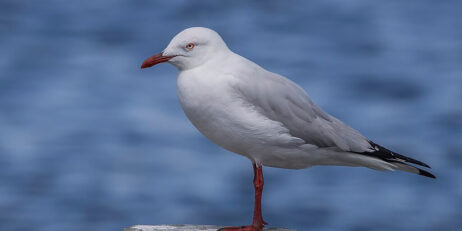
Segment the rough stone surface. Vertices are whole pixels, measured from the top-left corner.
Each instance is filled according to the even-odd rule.
[[[136,225],[126,228],[124,228],[123,231],[215,231],[224,226],[202,225]],[[265,228],[262,230],[267,231],[297,231],[292,229],[279,228]]]

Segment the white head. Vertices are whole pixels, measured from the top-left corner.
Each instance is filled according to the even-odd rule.
[[[230,51],[229,50],[225,43],[218,33],[210,29],[202,27],[193,27],[184,30],[175,36],[164,51],[145,60],[140,68],[147,68],[163,62],[167,62],[167,61],[175,66],[180,70],[185,70],[197,67],[224,52]]]

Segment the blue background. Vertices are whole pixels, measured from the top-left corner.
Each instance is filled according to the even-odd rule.
[[[190,26],[211,27],[220,33],[231,49],[270,70],[286,76],[301,85],[318,105],[380,144],[430,164],[438,178],[434,180],[402,172],[378,172],[363,168],[333,167],[316,167],[299,171],[269,168],[264,168],[263,216],[271,225],[308,230],[459,230],[462,225],[462,53],[462,1],[368,1],[364,0],[274,1],[133,1],[125,0],[75,1],[40,1],[0,0],[0,230],[72,231],[115,230],[135,224],[203,224],[240,225],[250,223],[253,204],[252,167],[247,159],[219,148],[202,136],[186,119],[176,98],[176,68],[166,64],[142,71],[138,68],[145,58],[161,51],[175,34]]]

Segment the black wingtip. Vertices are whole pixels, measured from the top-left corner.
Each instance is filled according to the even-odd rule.
[[[370,144],[373,148],[377,150],[377,151],[371,153],[368,155],[375,155],[375,156],[387,161],[392,160],[396,158],[400,159],[406,162],[422,166],[430,169],[432,168],[428,165],[422,162],[412,158],[399,154],[388,149],[371,141],[369,141]]]
[[[418,174],[423,176],[431,178],[436,179],[436,176],[431,173],[421,169],[419,169],[419,173]]]
[[[428,165],[420,161],[417,162],[420,162],[420,165],[430,169],[432,168]]]

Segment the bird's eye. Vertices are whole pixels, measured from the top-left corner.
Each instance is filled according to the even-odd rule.
[[[188,43],[185,47],[186,49],[191,50],[195,47],[195,44],[193,43]]]

